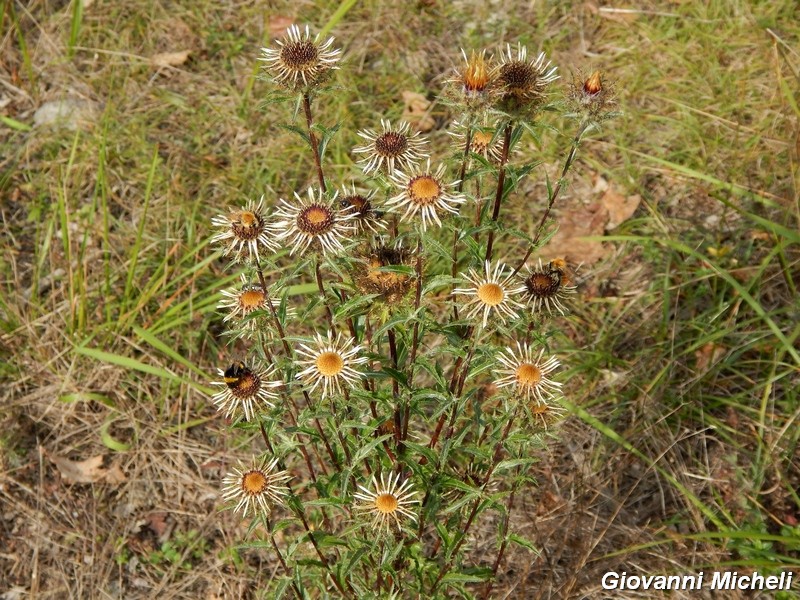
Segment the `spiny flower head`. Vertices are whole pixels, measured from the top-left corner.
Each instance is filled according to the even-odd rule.
[[[464,306],[467,318],[473,318],[482,312],[481,327],[486,327],[490,315],[494,315],[504,322],[508,319],[517,317],[516,309],[522,308],[521,304],[512,298],[524,290],[520,287],[512,287],[511,282],[514,277],[513,273],[506,273],[503,263],[497,262],[493,268],[489,261],[485,261],[483,275],[471,268],[467,274],[462,276],[466,282],[472,284],[472,287],[464,288],[457,288],[452,291],[454,295],[465,295],[473,297]]]
[[[341,49],[332,49],[333,36],[323,43],[319,43],[319,34],[312,40],[307,25],[303,33],[297,25],[292,25],[287,31],[285,37],[277,42],[278,48],[261,48],[262,55],[260,59],[266,63],[266,69],[273,75],[273,79],[277,84],[294,91],[306,90],[319,86],[329,76],[331,71],[338,68],[336,64],[341,56]]]
[[[314,188],[308,187],[306,200],[294,192],[296,203],[291,204],[282,199],[274,216],[280,219],[270,226],[275,238],[280,241],[287,240],[291,247],[290,254],[304,253],[313,243],[323,254],[341,252],[343,248],[342,241],[356,229],[351,221],[357,217],[351,206],[339,211],[334,208],[337,192],[331,200],[327,199],[322,191],[315,192]]]
[[[601,71],[595,70],[586,79],[579,75],[575,76],[569,90],[569,97],[572,107],[577,113],[587,115],[593,120],[599,122],[618,115],[612,110],[616,103],[614,91],[612,86],[603,81]]]
[[[221,291],[223,298],[218,304],[216,308],[227,311],[222,322],[239,321],[244,321],[243,327],[246,332],[253,333],[259,326],[260,320],[253,318],[245,320],[248,316],[257,311],[269,310],[268,300],[275,309],[280,306],[280,298],[270,298],[267,292],[260,283],[252,283],[243,272],[240,277],[241,282],[240,286]],[[289,308],[287,314],[294,315],[294,309]]]
[[[231,418],[241,411],[246,421],[253,420],[260,405],[273,406],[271,400],[277,398],[277,394],[269,390],[282,386],[280,381],[273,381],[269,379],[274,373],[274,368],[270,366],[269,370],[258,369],[238,360],[224,370],[220,369],[219,373],[221,380],[212,383],[224,387],[212,397],[219,411],[223,412],[227,418]]]
[[[556,72],[557,68],[550,63],[543,52],[538,54],[534,60],[528,60],[526,47],[519,44],[515,52],[509,43],[498,70],[498,78],[501,89],[501,96],[499,106],[502,110],[514,116],[528,117],[536,111],[544,101],[546,89],[550,83],[559,78]]]
[[[457,121],[453,123],[453,130],[447,132],[454,138],[454,148],[458,153],[463,154],[469,132],[469,152],[477,154],[481,156],[488,161],[496,164],[500,162],[502,153],[502,136],[498,137],[494,129],[485,127],[471,127],[468,133],[468,126]]]
[[[229,209],[228,214],[212,217],[212,224],[222,229],[210,239],[212,243],[222,243],[224,247],[224,255],[233,255],[235,260],[259,261],[259,251],[267,250],[273,252],[278,249],[278,243],[269,235],[267,222],[264,212],[264,197],[262,196],[257,205],[253,200],[248,200],[247,205],[237,210]]]
[[[430,158],[424,169],[402,173],[398,172],[393,175],[391,180],[400,190],[398,194],[388,200],[387,206],[403,209],[405,206],[405,212],[401,218],[402,222],[419,214],[422,221],[422,229],[426,230],[429,222],[435,222],[438,227],[442,225],[438,212],[443,211],[458,214],[458,206],[466,200],[464,194],[449,191],[458,185],[458,181],[444,183],[445,164],[440,164],[435,173],[431,171]]]
[[[275,471],[278,460],[274,458],[271,462],[266,458],[260,461],[254,459],[251,468],[246,468],[241,464],[224,478],[222,494],[224,500],[228,502],[236,502],[234,509],[235,513],[241,511],[245,518],[250,512],[255,516],[260,511],[265,514],[269,514],[273,505],[282,503],[284,498],[288,493],[288,489],[283,483],[292,477],[285,471]]]
[[[390,121],[381,119],[382,131],[379,133],[370,129],[361,130],[357,134],[366,141],[365,145],[353,148],[353,152],[365,155],[358,161],[362,166],[364,173],[383,170],[390,176],[394,173],[396,168],[409,169],[417,165],[422,160],[428,156],[425,151],[427,140],[420,136],[419,132],[410,133],[410,125],[406,122],[402,122],[393,127]]]
[[[524,289],[523,297],[527,305],[531,307],[534,312],[541,311],[546,311],[551,314],[555,310],[564,315],[566,310],[562,302],[575,292],[576,286],[571,284],[567,269],[566,261],[562,259],[554,259],[544,266],[539,258],[537,268],[528,268],[528,274],[523,281]]]
[[[409,509],[409,505],[419,503],[419,499],[414,498],[415,493],[409,479],[398,485],[401,474],[397,473],[394,477],[390,474],[387,479],[382,472],[379,483],[373,474],[372,479],[372,489],[359,485],[361,491],[354,494],[355,498],[362,502],[354,507],[359,511],[373,514],[372,527],[379,531],[388,530],[393,522],[399,531],[401,527],[401,516],[416,522],[416,515]]]
[[[360,346],[355,345],[352,338],[343,338],[340,332],[334,340],[332,332],[328,331],[327,337],[322,337],[319,333],[310,344],[300,344],[296,352],[305,358],[297,361],[302,370],[296,374],[296,378],[304,380],[312,392],[322,384],[322,399],[335,394],[342,394],[341,382],[346,382],[351,388],[364,375],[354,368],[368,362],[368,358],[358,356],[361,350]]]
[[[357,256],[361,260],[354,269],[354,281],[359,290],[365,294],[376,294],[379,300],[389,305],[394,305],[401,302],[412,288],[413,276],[404,271],[409,270],[412,266],[413,253],[398,242],[391,246],[382,242],[372,246]],[[395,267],[406,267],[399,270]]]
[[[378,229],[385,229],[386,225],[383,219],[384,213],[375,209],[373,205],[373,198],[376,192],[374,189],[366,193],[357,192],[353,183],[350,191],[346,186],[342,187],[339,203],[341,210],[351,212],[355,215],[352,221],[358,233],[365,233],[367,229],[374,233],[378,233]]]
[[[502,368],[497,371],[500,378],[496,380],[496,385],[501,388],[511,386],[515,395],[528,401],[534,400],[540,403],[544,403],[552,399],[560,391],[561,383],[553,381],[549,376],[559,365],[559,361],[554,357],[544,358],[544,349],[540,350],[538,355],[534,356],[534,351],[529,344],[517,342],[516,349],[508,347],[496,357]]]

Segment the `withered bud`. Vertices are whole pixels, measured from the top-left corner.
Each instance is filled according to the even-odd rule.
[[[584,82],[583,89],[586,94],[592,96],[599,94],[602,90],[601,72],[598,70],[592,73],[588,79]]]
[[[464,87],[467,92],[483,92],[489,84],[490,80],[489,70],[487,64],[484,51],[477,53],[473,50],[468,60],[465,55],[466,65],[462,74],[462,78]]]

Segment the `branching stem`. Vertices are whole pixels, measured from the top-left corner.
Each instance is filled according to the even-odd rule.
[[[579,128],[574,138],[559,179],[552,191],[548,199],[548,205],[538,225],[534,238],[525,255],[514,270],[512,275],[516,275],[525,264],[528,259],[537,246],[543,232],[545,224],[557,199],[559,196],[564,185],[566,177],[576,157],[578,148],[581,142],[583,136],[589,126],[589,122],[583,122]]]

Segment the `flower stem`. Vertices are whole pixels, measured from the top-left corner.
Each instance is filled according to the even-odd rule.
[[[318,179],[320,188],[324,194],[327,190],[324,175],[322,167],[318,140],[312,128],[313,120],[311,109],[311,99],[309,93],[307,92],[303,94],[303,107],[306,119],[310,144],[312,149],[316,166]]]
[[[422,285],[423,269],[422,265],[423,259],[423,248],[422,235],[420,232],[416,253],[416,264],[415,268],[416,276],[416,284],[414,310],[415,318],[412,334],[412,342],[409,363],[408,388],[413,389],[414,368],[419,344],[419,311],[421,304]],[[403,422],[402,440],[407,439],[410,415],[410,402],[407,402],[405,408]]]
[[[447,435],[445,441],[452,435],[453,427],[457,413],[458,404],[457,400],[461,395],[473,354],[476,340],[473,334],[477,329],[471,326],[465,335],[465,339],[470,341],[467,353],[467,358],[459,357],[454,364],[449,390],[455,398]],[[443,413],[440,417],[433,435],[429,443],[429,448],[435,448],[442,430],[446,417],[446,413]]]
[[[510,147],[512,134],[512,124],[505,125],[503,143],[500,163],[499,168],[498,180],[492,217],[492,224],[496,223],[498,219],[503,198],[506,169]],[[491,229],[488,234],[487,245],[485,260],[491,262],[494,237],[494,229]]]
[[[451,569],[461,547],[466,539],[469,530],[474,521],[482,502],[480,497],[475,500],[469,516],[461,532],[459,539],[451,553],[451,557],[441,569],[430,591],[430,596],[435,598],[435,592],[444,577]],[[502,456],[502,448],[509,435],[518,411],[517,407],[504,428],[501,438],[496,445],[494,450],[492,462],[481,484],[481,491],[485,490]]]
[[[368,313],[365,317],[364,331],[367,343],[368,354],[373,354],[373,341],[372,326]],[[377,402],[372,398],[369,403],[370,411],[376,422],[380,425],[380,419],[377,410]],[[395,463],[396,459],[394,453],[392,452],[387,440],[384,440],[383,447],[392,463]],[[369,385],[370,380],[364,380],[365,391],[374,393],[376,391],[375,380],[372,378],[372,386]],[[380,426],[375,433],[376,437],[380,435]],[[371,370],[374,370],[374,363],[370,361]]]
[[[355,592],[349,582],[347,582],[349,593],[345,589],[341,582],[337,579],[332,570],[330,564],[325,556],[322,552],[314,535],[314,531],[310,528],[301,503],[299,499],[291,504],[295,509],[295,514],[300,520],[324,568],[337,589],[344,598],[352,598]],[[289,493],[294,497],[294,493],[291,488],[287,483],[289,489]]]
[[[465,145],[461,163],[459,179],[456,188],[456,192],[462,192],[467,165],[469,161],[469,152],[472,139],[472,127],[468,125],[465,137]],[[457,275],[458,255],[458,249],[459,229],[454,229],[452,247],[452,265],[451,274],[454,279]],[[458,320],[458,306],[454,304],[453,308],[454,320]]]
[[[395,442],[399,452],[400,450],[402,431],[402,418],[400,402],[399,385],[395,375],[392,379],[392,392],[395,403],[394,418],[394,428]],[[398,372],[398,354],[396,340],[396,335],[394,329],[390,328],[387,333],[389,344],[390,354],[393,369]]]
[[[589,122],[583,122],[579,128],[574,138],[559,179],[552,191],[548,200],[548,205],[537,227],[536,233],[525,255],[511,275],[516,275],[526,262],[536,247],[540,239],[543,232],[544,226],[557,199],[564,185],[565,179],[576,157],[578,148],[581,142],[583,136],[589,126]]]
[[[291,585],[297,599],[302,600],[304,597],[293,578],[293,572],[289,569],[281,552],[275,540],[272,530],[272,525],[268,515],[264,517],[270,542],[284,571],[292,578]]]
[[[335,336],[337,332],[334,323],[333,311],[328,303],[323,283],[319,257],[314,257],[315,277],[321,299],[325,308],[329,326],[331,333]]]
[[[286,341],[284,331],[270,297],[261,265],[257,264],[257,271],[260,284],[264,292],[266,303],[270,310],[273,321],[277,329],[282,342],[284,350],[289,358],[293,356],[291,350]],[[297,414],[299,414],[299,408],[293,397],[282,388],[282,391],[291,404],[287,411],[294,427],[297,428]],[[312,481],[316,484],[316,473],[307,450],[304,443],[300,442],[300,449],[305,461]],[[272,356],[262,338],[262,346],[265,356],[269,362],[274,362]],[[274,453],[262,424],[260,422],[262,435],[270,452]],[[320,464],[324,473],[327,474],[324,462],[320,460]]]
[[[257,264],[257,271],[260,283],[265,293],[266,303],[270,310],[273,321],[278,331],[286,355],[289,360],[294,361],[294,354],[287,341],[284,330],[281,324],[276,311],[267,292],[266,281],[260,264]],[[337,471],[341,472],[341,466],[318,419],[315,417],[315,424]],[[302,392],[308,406],[311,406],[311,400],[307,391],[303,390]],[[324,472],[325,470],[324,463],[320,461]],[[298,408],[292,399],[296,412]]]
[[[486,584],[480,600],[488,600],[492,589],[496,579],[498,570],[508,544],[508,538],[507,536],[509,527],[510,515],[513,507],[517,486],[515,485],[511,491],[506,504],[506,511],[503,519],[502,528],[502,541],[496,558],[492,568],[492,577]],[[516,469],[519,473],[519,468]]]

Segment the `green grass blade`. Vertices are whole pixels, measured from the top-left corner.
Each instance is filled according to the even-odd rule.
[[[718,515],[707,506],[694,494],[674,477],[671,473],[661,467],[649,457],[635,447],[627,440],[610,427],[605,424],[582,408],[563,400],[565,406],[582,420],[644,462],[656,471],[669,482],[712,523],[719,529],[726,529],[725,525]],[[732,515],[723,512],[723,514],[730,525],[736,525]]]
[[[356,4],[357,0],[343,0],[337,9],[320,31],[320,37],[326,37],[332,30],[341,20],[352,7]]]
[[[93,348],[88,348],[79,346],[75,348],[76,353],[80,354],[99,361],[117,365],[132,371],[136,371],[153,375],[166,380],[185,384],[203,393],[211,395],[217,391],[212,388],[207,387],[193,380],[181,377],[163,368],[147,364],[129,357],[100,350]]]
[[[133,330],[140,338],[151,346],[176,362],[180,363],[206,380],[209,380],[211,377],[201,369],[195,365],[175,350],[171,348],[158,338],[148,331],[138,326],[134,326]]]
[[[786,337],[775,322],[766,312],[759,302],[731,275],[707,256],[680,242],[668,239],[658,238],[646,238],[639,236],[630,236],[618,235],[616,236],[588,236],[582,239],[598,241],[627,241],[636,243],[655,242],[669,247],[703,262],[711,267],[715,273],[733,288],[761,319],[780,342],[785,350],[800,367],[800,353]]]
[[[126,306],[130,306],[130,296],[132,288],[146,222],[147,218],[147,213],[152,193],[154,180],[159,157],[157,146],[154,151],[146,184],[143,207],[136,238],[130,253],[130,263],[127,275],[123,298]]]

